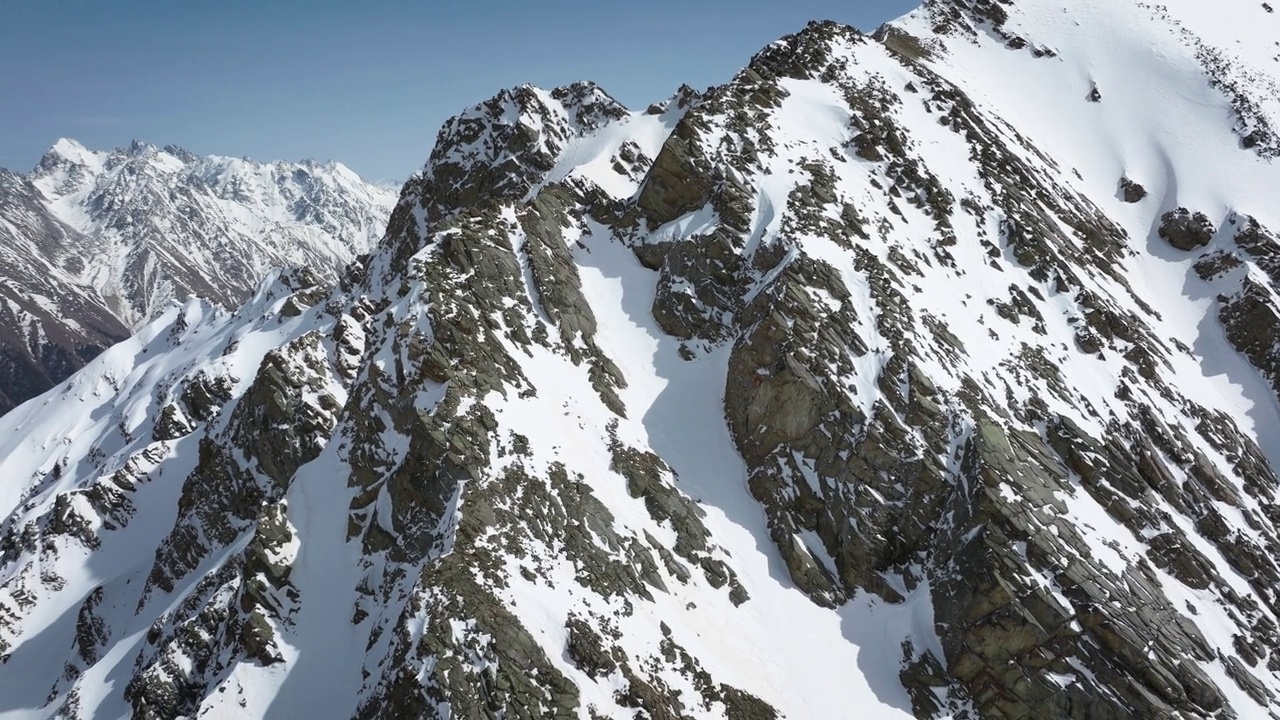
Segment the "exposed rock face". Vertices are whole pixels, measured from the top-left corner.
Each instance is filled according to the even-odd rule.
[[[20,479],[0,496],[0,699],[64,716],[329,715],[349,717],[678,718],[1264,718],[1280,696],[1280,516],[1276,503],[1280,413],[1280,251],[1272,205],[1280,174],[1239,144],[1226,91],[1212,114],[1160,84],[1158,112],[1233,150],[1203,177],[1139,170],[1155,196],[1209,209],[1211,198],[1237,197],[1219,232],[1208,215],[1117,196],[1114,165],[1078,151],[1084,141],[1148,148],[1150,137],[1107,136],[1118,99],[1170,78],[1107,76],[1108,101],[1093,108],[1069,80],[1164,33],[1127,34],[1152,9],[1099,3],[1108,42],[1089,46],[1052,2],[935,2],[874,36],[824,22],[770,44],[728,83],[630,113],[593,84],[509,90],[447,122],[427,166],[405,186],[382,244],[332,283],[306,272],[276,274],[234,315],[194,302],[170,311],[68,384],[0,421],[0,475]],[[1028,110],[983,72],[1004,64],[1061,91],[1065,125],[1012,124]],[[68,638],[70,659],[46,666],[41,636]],[[1179,51],[1186,67],[1202,67],[1195,43]]]
[[[314,163],[263,163],[220,157],[200,158],[178,147],[158,148],[142,143],[108,152],[93,152],[70,140],[59,140],[27,176],[0,170],[0,341],[0,414],[54,386],[103,350],[166,309],[169,303],[194,295],[232,307],[244,301],[269,269],[287,266],[307,267],[330,283],[346,263],[370,248],[380,235],[395,197],[392,191],[364,182],[341,165]]]

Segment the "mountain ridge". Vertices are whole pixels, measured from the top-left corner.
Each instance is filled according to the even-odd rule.
[[[405,185],[380,246],[331,284],[299,272],[272,277],[234,314],[190,301],[107,352],[62,386],[0,420],[0,475],[26,480],[0,486],[0,712],[168,717],[208,713],[445,717],[922,717],[1266,718],[1275,703],[1280,655],[1275,357],[1280,219],[1266,199],[1280,178],[1234,100],[1203,64],[1204,54],[1164,20],[1217,31],[1191,1],[1156,9],[1122,0],[1084,2],[1074,16],[1048,0],[997,2],[935,2],[872,35],[820,22],[768,46],[728,83],[637,112],[619,110],[591,85],[505,91],[447,123],[427,165]],[[1254,6],[1223,2],[1230,19]]]

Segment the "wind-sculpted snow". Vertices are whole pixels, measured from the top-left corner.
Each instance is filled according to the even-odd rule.
[[[0,179],[0,297],[0,413],[60,382],[89,359],[163,311],[173,302],[196,296],[231,308],[245,300],[268,270],[284,267],[306,267],[330,283],[346,263],[371,248],[380,236],[395,198],[393,192],[365,182],[340,164],[264,163],[221,157],[200,158],[172,145],[162,149],[141,143],[109,152],[94,152],[66,139],[57,142],[26,177],[4,171]]]
[[[1255,59],[1260,41],[1245,29],[1232,47],[1221,17],[1273,20],[1242,1],[1211,17],[1189,2],[1159,9],[1119,0],[1072,6],[1019,2],[934,2],[872,36],[823,22],[769,45],[727,84],[628,112],[592,84],[509,90],[447,122],[428,164],[405,187],[382,244],[332,284],[303,272],[275,276],[234,314],[193,302],[165,314],[61,385],[0,420],[0,712],[19,717],[179,716],[561,718],[1270,718],[1280,692],[1280,577],[1276,463],[1280,462],[1280,219],[1273,209],[1280,173],[1252,133],[1269,116],[1265,98],[1205,63],[1207,46]]]

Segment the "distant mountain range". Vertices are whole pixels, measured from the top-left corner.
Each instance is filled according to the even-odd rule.
[[[226,157],[198,157],[173,145],[160,148],[140,142],[108,152],[92,151],[69,139],[56,142],[30,174],[0,170],[0,413],[46,390],[175,301],[194,295],[231,307],[243,301],[270,269],[285,266],[301,267],[330,280],[358,254],[367,251],[381,234],[396,195],[392,190],[367,182],[337,163],[262,163]]]

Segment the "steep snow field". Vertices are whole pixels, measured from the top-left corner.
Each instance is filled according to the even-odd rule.
[[[1159,330],[1195,349],[1198,358],[1179,357],[1181,387],[1192,399],[1210,406],[1221,404],[1254,432],[1273,465],[1280,464],[1280,416],[1273,393],[1244,359],[1229,349],[1208,311],[1217,292],[1190,269],[1197,256],[1177,252],[1155,235],[1160,215],[1178,206],[1205,211],[1219,226],[1231,213],[1254,216],[1267,227],[1280,226],[1280,208],[1274,200],[1280,183],[1280,163],[1262,160],[1227,129],[1237,122],[1228,96],[1213,88],[1196,52],[1208,46],[1222,54],[1226,77],[1240,76],[1266,104],[1260,109],[1273,127],[1280,123],[1280,95],[1276,94],[1276,70],[1280,65],[1280,16],[1251,3],[1168,2],[1157,5],[1099,0],[1071,4],[1022,0],[1006,27],[1009,32],[1033,38],[1058,56],[1033,60],[994,37],[980,34],[973,42],[949,41],[938,69],[1047,155],[1063,171],[1059,180],[1088,198],[1128,231],[1135,254],[1129,260],[1135,291],[1160,311]],[[1124,203],[1116,182],[1124,176],[1143,185],[1152,197],[1137,204]],[[918,12],[895,23],[911,32],[928,34],[928,13]],[[1182,33],[1191,28],[1202,42],[1191,48]],[[1096,86],[1101,102],[1081,102]],[[1185,364],[1199,362],[1199,372]]]

